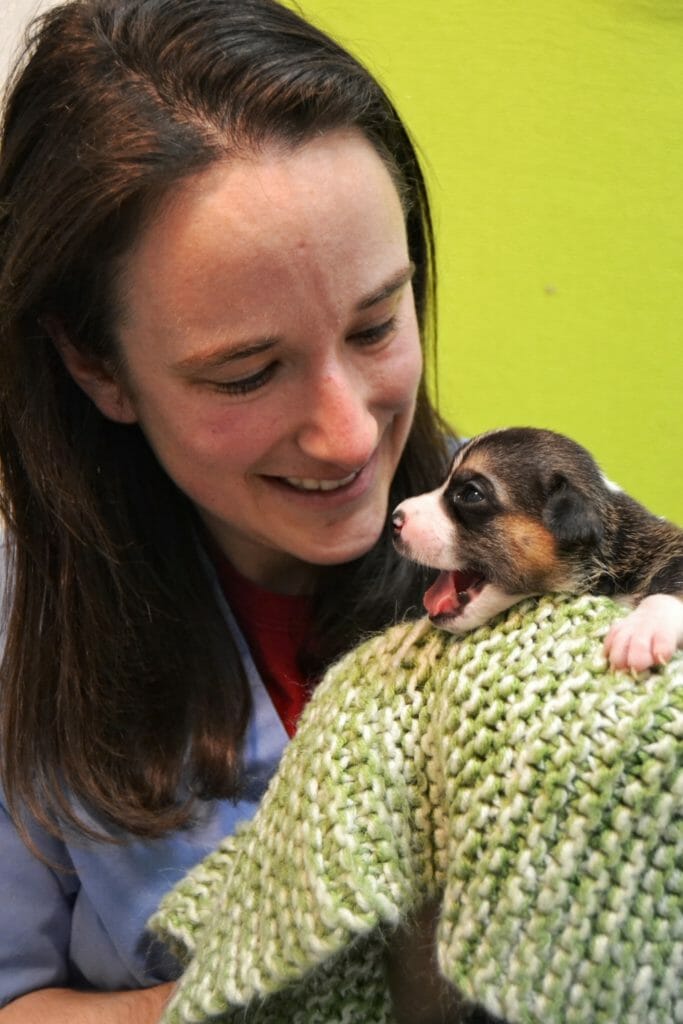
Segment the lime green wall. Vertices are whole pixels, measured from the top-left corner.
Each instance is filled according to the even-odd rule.
[[[571,434],[594,452],[608,475],[657,512],[683,522],[683,490],[681,486],[683,346],[680,335],[683,306],[683,0],[405,0],[302,0],[301,9],[368,63],[388,87],[425,156],[436,216],[440,254],[440,398],[442,410],[464,434],[511,423],[547,426]]]

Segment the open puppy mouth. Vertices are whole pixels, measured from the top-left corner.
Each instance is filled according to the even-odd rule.
[[[424,606],[431,620],[436,623],[462,615],[465,609],[481,592],[489,581],[480,572],[470,569],[442,571],[426,592],[423,599]]]

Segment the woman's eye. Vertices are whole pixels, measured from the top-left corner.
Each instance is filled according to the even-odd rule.
[[[233,395],[243,395],[256,390],[266,384],[272,377],[276,369],[277,363],[271,363],[263,369],[247,377],[238,379],[233,381],[214,381],[210,382],[211,386],[221,393]]]
[[[354,342],[369,346],[377,343],[388,337],[396,329],[396,315],[379,324],[354,333],[351,337]]]
[[[455,493],[455,500],[467,504],[474,504],[482,502],[486,500],[485,496],[481,490],[473,483],[467,483]]]

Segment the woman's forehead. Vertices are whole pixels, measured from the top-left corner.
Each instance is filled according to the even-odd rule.
[[[278,331],[289,315],[308,305],[308,316],[347,318],[351,310],[410,266],[401,205],[388,170],[362,135],[322,137],[292,151],[274,150],[243,161],[218,163],[184,184],[144,230],[128,258],[119,285],[121,329],[158,333],[162,324],[167,333],[180,336],[194,330],[210,335],[232,330],[244,337],[261,335],[265,328]]]
[[[219,162],[179,186],[142,233],[125,262],[119,293],[123,305],[134,315],[158,302],[165,309],[182,303],[192,289],[203,306],[221,306],[222,297],[230,294],[232,303],[240,305],[240,290],[254,286],[261,295],[295,280],[297,273],[333,275],[340,286],[355,274],[363,277],[357,301],[383,284],[386,275],[399,272],[408,259],[401,203],[388,171],[370,144],[360,134],[328,135],[291,151],[274,147],[249,159]],[[376,264],[376,279],[366,280],[364,264]]]

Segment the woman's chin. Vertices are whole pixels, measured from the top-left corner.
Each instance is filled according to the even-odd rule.
[[[357,560],[367,554],[378,542],[386,527],[386,520],[384,514],[379,520],[375,519],[365,523],[352,530],[340,531],[339,536],[327,536],[318,543],[309,543],[303,560],[313,565],[324,566],[339,565]]]

